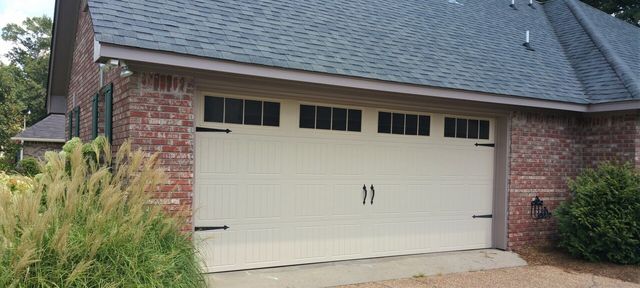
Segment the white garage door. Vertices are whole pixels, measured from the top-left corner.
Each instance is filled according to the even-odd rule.
[[[203,230],[196,233],[196,241],[205,259],[207,270],[211,272],[385,256],[491,247],[491,219],[471,216],[492,214],[494,159],[494,148],[474,144],[493,143],[494,121],[490,119],[431,113],[281,100],[269,100],[207,96],[199,99],[198,126],[210,129],[198,129],[196,137],[196,177],[194,225]],[[229,230],[209,230],[228,224]],[[231,133],[217,132],[216,129],[231,129]]]

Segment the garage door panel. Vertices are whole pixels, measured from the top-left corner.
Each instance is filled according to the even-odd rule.
[[[242,203],[239,198],[239,185],[227,185],[220,184],[216,185],[197,185],[197,189],[200,191],[198,205],[195,207],[196,211],[196,220],[207,221],[223,221],[229,219],[234,219],[241,216],[239,203]]]
[[[338,217],[357,217],[363,214],[362,207],[362,201],[364,197],[362,186],[364,184],[338,184],[333,186],[331,199],[336,199],[331,201],[332,205],[331,204],[332,215]]]
[[[257,185],[247,185],[246,201],[239,201],[239,203],[246,203],[246,213],[237,218],[262,219],[267,219],[280,217],[282,216],[280,206],[278,199],[284,199],[282,185]]]
[[[194,238],[205,255],[206,269],[212,272],[384,256],[491,247],[491,218],[472,219],[472,215],[492,214],[494,150],[490,147],[476,147],[474,143],[487,141],[443,137],[444,115],[431,114],[431,136],[387,134],[377,133],[377,109],[355,106],[363,113],[362,132],[307,129],[298,128],[299,101],[283,100],[280,127],[243,126],[233,123],[230,134],[198,132],[196,136],[196,157],[195,226],[230,226],[227,231],[196,232]],[[367,186],[367,195],[364,206],[363,184]],[[375,199],[371,205],[372,184],[375,190]]]
[[[257,139],[248,139],[246,151],[246,170],[248,174],[278,174],[282,173],[282,164],[284,147],[284,143],[277,141],[261,141]]]
[[[427,183],[425,184],[417,184],[407,185],[407,190],[409,195],[414,195],[412,201],[407,201],[408,211],[420,213],[420,212],[427,213],[441,210],[442,193],[439,192],[439,185],[432,183]]]
[[[329,152],[329,145],[325,143],[317,143],[301,142],[296,144],[296,155],[295,160],[296,166],[295,174],[304,175],[314,175],[312,176],[326,175],[328,171],[327,168]]]
[[[238,173],[240,158],[244,150],[242,148],[239,141],[230,139],[218,139],[205,136],[197,140],[199,153],[198,157],[205,159],[215,159],[215,161],[199,161],[196,169],[201,173],[232,174]]]
[[[245,235],[246,235],[245,241],[239,243],[242,247],[238,247],[245,251],[244,262],[248,264],[262,264],[275,263],[279,261],[282,247],[279,244],[283,237],[282,230],[275,227],[268,227],[270,228],[251,229],[246,231]]]
[[[364,230],[362,225],[356,224],[349,224],[347,225],[336,225],[331,228],[331,242],[334,247],[330,250],[332,256],[341,257],[361,255],[364,251],[364,240],[362,239]]]
[[[330,212],[330,193],[329,188],[332,186],[325,184],[297,184],[294,189],[294,199],[295,197],[294,207],[295,211],[294,216],[299,217],[326,217]]]

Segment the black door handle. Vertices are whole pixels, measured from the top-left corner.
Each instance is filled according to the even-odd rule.
[[[371,198],[371,205],[373,205],[373,203],[375,195],[375,190],[373,185],[372,184],[370,188],[371,190],[372,195]]]
[[[367,190],[366,185],[367,184],[363,185],[364,198],[363,199],[363,205],[365,205],[367,196]]]

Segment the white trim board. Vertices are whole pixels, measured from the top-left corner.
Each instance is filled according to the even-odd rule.
[[[94,47],[94,61],[98,62],[113,59],[132,61],[211,71],[302,82],[351,88],[371,90],[385,92],[409,94],[450,99],[462,100],[500,104],[562,110],[580,112],[599,112],[640,109],[640,101],[624,101],[612,103],[592,104],[579,104],[496,94],[408,84],[390,82],[386,81],[305,71],[234,62],[181,54],[137,48],[98,42],[96,41]]]

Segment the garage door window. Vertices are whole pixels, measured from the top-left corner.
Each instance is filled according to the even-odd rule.
[[[489,139],[490,131],[490,122],[486,120],[469,119],[461,118],[457,118],[445,117],[445,123],[444,136],[450,138],[484,139]]]
[[[430,136],[430,117],[431,116],[388,112],[379,112],[378,121],[378,133],[409,135],[413,135]]]
[[[299,127],[304,128],[328,130],[344,131],[361,132],[361,122],[362,114],[361,110],[332,107],[307,105],[300,105],[300,118]]]
[[[206,96],[204,106],[204,122],[210,122],[229,123],[250,125],[279,126],[280,112],[280,103],[254,100],[247,100],[241,99]]]

